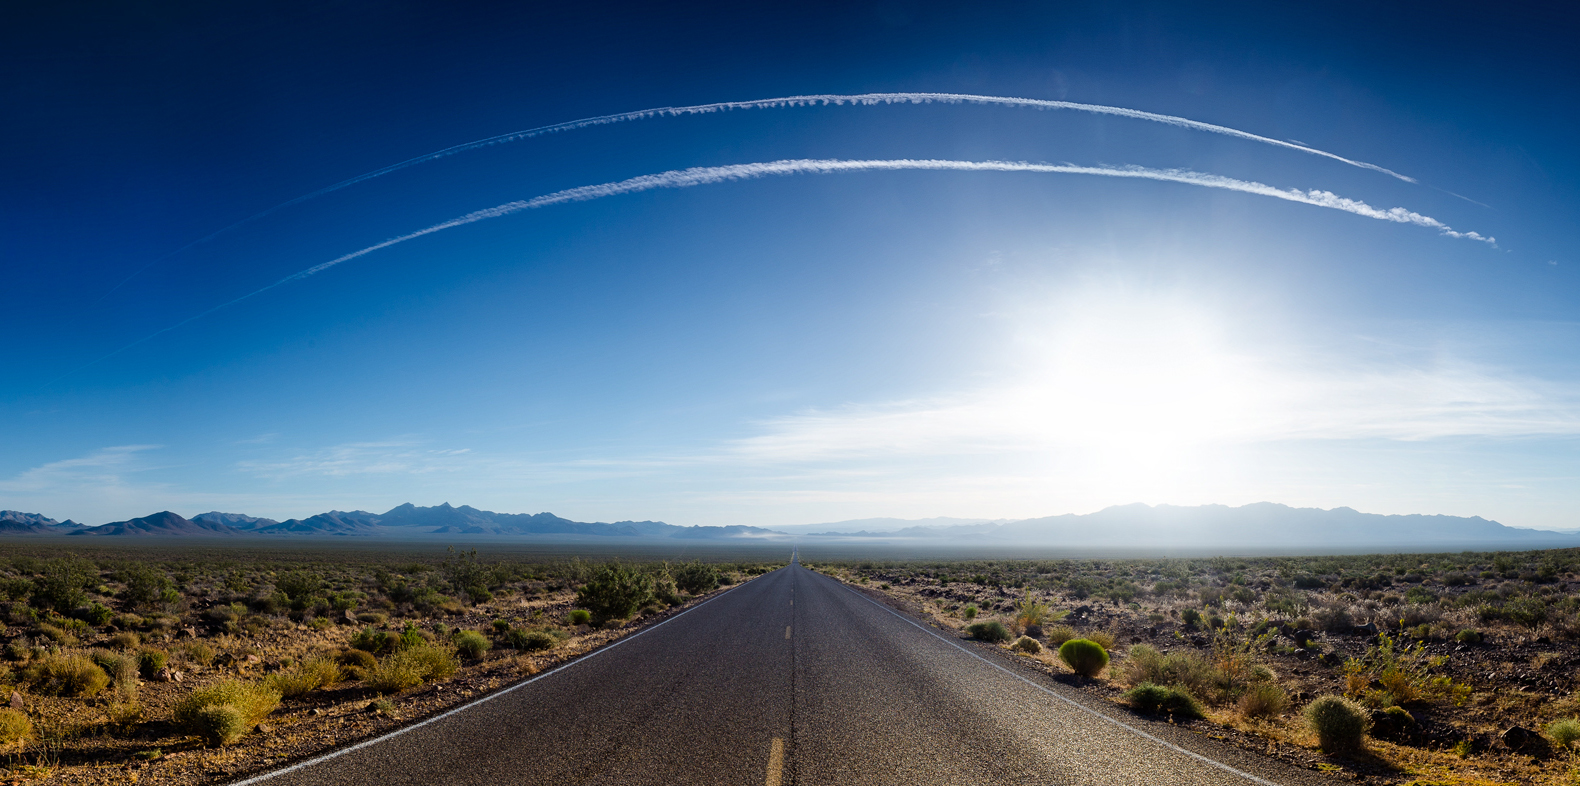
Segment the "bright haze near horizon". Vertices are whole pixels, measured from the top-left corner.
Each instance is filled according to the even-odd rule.
[[[450,503],[579,519],[771,526],[876,517],[1028,518],[1128,504],[1279,504],[1484,517],[1517,527],[1571,528],[1580,494],[1580,261],[1574,21],[1531,5],[1027,4],[947,6],[900,2],[666,7],[252,2],[223,4],[13,4],[1,12],[0,232],[6,313],[0,356],[0,507],[99,524],[168,508],[189,515],[215,509],[286,520],[328,510]],[[1114,113],[944,102],[785,106],[632,119],[504,142],[429,160],[240,221],[343,181],[449,147],[529,128],[637,110],[806,94],[961,93],[1113,106],[1233,128],[1266,141]],[[610,189],[428,233],[271,286],[327,262],[489,207],[676,170],[806,159],[908,163],[783,174]],[[916,160],[1071,165],[1084,171],[973,171],[916,167]]]

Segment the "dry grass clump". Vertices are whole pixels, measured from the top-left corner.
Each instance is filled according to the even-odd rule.
[[[1042,648],[1041,644],[1035,639],[1028,636],[1022,636],[1009,646],[1012,650],[1031,654],[1035,654],[1041,652]]]
[[[1252,685],[1242,694],[1238,702],[1238,710],[1243,717],[1251,718],[1273,717],[1281,714],[1289,707],[1289,700],[1286,691],[1278,685],[1270,682],[1265,682]]]
[[[264,681],[271,687],[278,691],[286,698],[296,698],[316,690],[334,685],[342,679],[341,667],[331,658],[324,656],[316,656],[300,663],[288,670],[271,675]]]
[[[1369,726],[1369,720],[1363,706],[1341,696],[1327,695],[1316,699],[1305,708],[1304,716],[1308,726],[1318,736],[1320,748],[1325,752],[1357,750],[1363,746],[1365,733]]]
[[[134,650],[140,646],[142,642],[140,635],[133,631],[123,631],[112,636],[109,642],[110,648],[124,650]]]
[[[100,694],[110,683],[110,676],[88,657],[80,653],[49,655],[23,669],[24,679],[32,685],[34,691],[42,695],[88,698]]]
[[[1045,628],[1045,636],[1050,646],[1057,647],[1072,639],[1079,638],[1079,634],[1073,627],[1066,625],[1056,625]]]
[[[193,640],[181,644],[180,651],[187,662],[206,666],[211,665],[216,657],[216,653],[213,647],[201,640]]]
[[[459,668],[454,656],[442,649],[431,645],[420,645],[392,653],[379,660],[376,666],[367,673],[363,680],[364,686],[381,693],[397,693],[425,682],[450,676]]]
[[[482,656],[490,647],[490,641],[478,631],[463,630],[456,633],[453,640],[458,651],[461,655],[470,659],[476,659]]]
[[[260,722],[279,705],[281,698],[279,690],[265,683],[227,680],[195,690],[177,705],[173,713],[173,719],[176,724],[202,737],[209,745],[224,745],[235,741],[248,729]]]
[[[4,707],[0,712],[0,752],[7,753],[13,753],[22,749],[33,736],[33,724],[26,714],[18,710]]]

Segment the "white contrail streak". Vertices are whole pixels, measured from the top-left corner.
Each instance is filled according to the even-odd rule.
[[[560,132],[645,119],[716,113],[734,110],[833,105],[921,104],[930,103],[991,105],[1050,110],[1067,110],[1114,116],[1160,123],[1262,143],[1324,157],[1350,165],[1375,171],[1412,183],[1416,179],[1376,165],[1347,158],[1301,144],[1267,137],[1228,127],[1167,115],[1120,107],[1064,101],[966,94],[908,92],[904,93],[820,94],[674,107],[664,107],[586,118],[509,133],[453,146],[364,173],[281,203],[215,231],[150,262],[100,296],[100,301],[155,264],[285,208],[320,197],[356,184],[420,164],[472,150]]]
[[[225,308],[288,283],[308,278],[335,266],[411,240],[457,227],[532,209],[663,188],[685,188],[774,175],[823,174],[843,172],[921,170],[946,171],[981,171],[1077,174],[1162,181],[1248,193],[1347,212],[1375,219],[1430,228],[1444,235],[1495,244],[1495,239],[1472,231],[1460,232],[1433,218],[1402,208],[1381,209],[1325,191],[1275,188],[1266,184],[1180,169],[1153,169],[1136,166],[1102,167],[1003,161],[969,161],[926,159],[857,160],[799,159],[675,170],[613,182],[567,189],[478,211],[377,243],[303,270],[247,294],[221,304],[121,348],[86,365],[82,369]]]

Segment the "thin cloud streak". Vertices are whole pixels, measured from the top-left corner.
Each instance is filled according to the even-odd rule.
[[[537,208],[664,188],[684,188],[771,176],[871,171],[980,171],[1073,174],[1160,181],[1248,193],[1347,212],[1375,219],[1435,229],[1444,235],[1495,244],[1495,239],[1472,231],[1462,233],[1433,218],[1400,207],[1381,209],[1322,190],[1280,189],[1266,184],[1180,169],[1154,169],[1136,166],[1102,167],[1003,161],[967,161],[928,159],[858,160],[814,159],[788,160],[675,170],[608,183],[578,187],[484,209],[377,243],[306,269],[162,329],[67,373],[64,378],[159,336],[278,287],[316,275],[335,266],[408,241],[457,227]]]
[[[674,107],[663,107],[592,117],[528,129],[456,145],[358,175],[278,204],[226,226],[147,263],[100,296],[96,304],[157,263],[287,208],[351,186],[414,166],[470,151],[578,129],[657,118],[709,114],[737,110],[818,106],[870,106],[882,104],[960,104],[1005,106],[1046,110],[1067,110],[1135,119],[1231,137],[1289,149],[1334,160],[1355,167],[1372,170],[1414,184],[1418,180],[1377,165],[1348,158],[1299,143],[1267,137],[1224,126],[1173,116],[1120,107],[1064,101],[968,94],[909,92],[905,93],[821,94]]]

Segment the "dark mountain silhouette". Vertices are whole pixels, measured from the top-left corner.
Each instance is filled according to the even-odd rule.
[[[293,519],[282,522],[273,522],[253,529],[252,533],[266,535],[321,535],[344,536],[375,536],[381,531],[377,524],[379,516],[363,511],[331,511],[303,519]]]
[[[169,511],[164,511],[149,516],[111,523],[97,527],[85,528],[74,534],[81,536],[129,536],[152,537],[233,537],[244,534],[241,530],[222,524],[209,521],[191,521]]]

